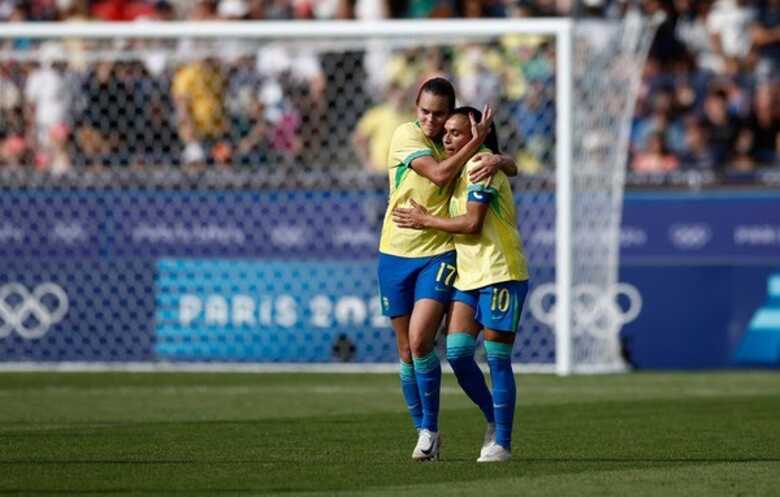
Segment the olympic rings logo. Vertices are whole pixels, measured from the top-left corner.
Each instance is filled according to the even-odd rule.
[[[31,293],[24,285],[17,283],[9,283],[0,287],[0,338],[5,338],[15,331],[24,338],[29,339],[39,338],[46,334],[51,327],[63,319],[69,309],[69,302],[66,292],[57,284],[49,282],[37,286]]]
[[[642,310],[642,297],[635,286],[625,283],[619,283],[605,290],[593,284],[586,284],[576,285],[573,290],[572,300],[573,320],[572,333],[577,336],[586,335],[608,338],[616,336],[622,326],[636,319]],[[531,314],[537,321],[546,324],[554,329],[555,325],[556,305],[555,306],[556,292],[555,283],[545,283],[535,288],[531,293],[528,304]],[[627,307],[622,307],[621,301],[627,302]]]
[[[669,229],[669,238],[675,247],[685,250],[701,249],[709,243],[712,237],[712,231],[708,225],[703,223],[692,223],[690,224],[674,224]]]

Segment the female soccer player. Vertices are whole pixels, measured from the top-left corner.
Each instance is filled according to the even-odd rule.
[[[483,412],[489,424],[478,462],[501,462],[511,459],[511,439],[516,389],[511,363],[511,352],[520,315],[528,288],[528,273],[517,224],[514,200],[510,185],[505,175],[500,172],[491,179],[474,182],[468,176],[474,162],[469,161],[456,183],[450,205],[450,217],[432,211],[412,201],[412,208],[394,208],[393,219],[398,227],[438,231],[455,234],[454,242],[457,253],[457,274],[447,333],[447,356],[461,387]],[[473,138],[470,122],[481,117],[475,108],[463,107],[454,110],[446,122],[443,143],[449,157],[460,153]],[[492,396],[474,359],[475,339],[484,328],[485,334],[485,347],[492,380]],[[498,152],[494,126],[484,143]]]
[[[462,167],[480,147],[492,121],[492,110],[486,107],[482,121],[469,121],[469,139],[464,142],[460,150],[446,157],[441,141],[444,123],[455,105],[455,92],[450,82],[442,78],[432,78],[423,84],[417,96],[417,121],[400,125],[393,134],[388,159],[388,171],[390,183],[390,197],[381,235],[378,273],[382,313],[391,318],[401,362],[400,372],[402,391],[410,413],[420,433],[412,457],[417,460],[438,459],[440,440],[438,429],[439,394],[441,378],[440,363],[433,349],[435,335],[450,300],[456,271],[454,246],[448,233],[430,230],[417,231],[400,229],[391,221],[392,210],[415,202],[426,207],[431,214],[446,215],[452,190],[452,181],[460,174]],[[490,177],[501,167],[516,173],[514,162],[505,157],[482,154],[474,167],[475,182]]]

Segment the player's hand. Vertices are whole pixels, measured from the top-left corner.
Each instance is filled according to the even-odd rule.
[[[492,178],[500,168],[501,161],[501,157],[493,154],[484,152],[476,155],[472,160],[475,164],[469,174],[469,181],[475,184],[487,179]]]
[[[392,213],[393,222],[401,228],[416,229],[425,229],[425,219],[428,213],[426,209],[418,204],[412,199],[410,199],[412,206],[411,208],[395,208]]]
[[[491,128],[494,117],[493,111],[490,105],[485,105],[482,114],[482,118],[478,123],[475,119],[474,115],[470,114],[469,115],[471,126],[472,137],[474,137],[481,143],[483,143]]]

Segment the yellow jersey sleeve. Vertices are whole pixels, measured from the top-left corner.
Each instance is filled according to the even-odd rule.
[[[486,178],[476,183],[472,182],[469,177],[471,173],[477,168],[479,163],[474,161],[472,157],[465,166],[461,177],[466,181],[467,187],[467,201],[475,201],[481,203],[490,203],[497,193],[495,189],[491,185],[493,178],[491,177]],[[490,151],[485,148],[481,148],[478,153]]]
[[[403,166],[408,167],[415,158],[426,156],[433,156],[442,149],[436,144],[426,137],[416,122],[414,123],[406,123],[398,127],[394,133],[391,142],[388,158],[388,168],[392,169],[396,167]]]
[[[444,160],[444,151],[441,144],[426,137],[416,122],[401,124],[394,132],[388,155],[388,177],[390,185],[388,207],[384,219],[379,249],[382,253],[404,257],[422,257],[438,255],[454,249],[451,236],[443,232],[432,230],[416,230],[399,228],[392,220],[392,210],[397,207],[410,207],[410,198],[424,207],[433,215],[446,216],[449,209],[449,204],[452,187],[440,187],[425,177],[419,174],[410,167],[413,160],[420,157],[431,156],[438,161]]]

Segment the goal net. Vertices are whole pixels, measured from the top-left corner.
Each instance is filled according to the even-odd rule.
[[[16,24],[0,32],[0,282],[0,363],[10,366],[166,365],[395,363],[394,334],[381,314],[376,289],[376,249],[388,191],[381,150],[394,123],[412,120],[415,90],[426,77],[443,74],[455,83],[460,105],[494,105],[502,150],[516,159],[522,173],[513,180],[520,228],[531,273],[531,287],[512,358],[524,368],[561,372],[621,369],[618,335],[625,316],[626,291],[617,280],[620,214],[629,123],[652,27],[639,17],[618,22],[553,20],[343,23]]]

